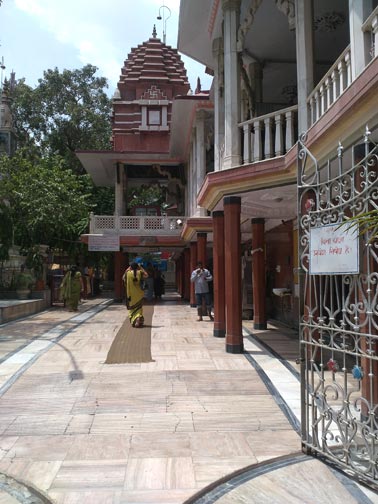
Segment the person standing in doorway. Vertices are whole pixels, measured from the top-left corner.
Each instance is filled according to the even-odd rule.
[[[194,283],[194,286],[196,301],[198,318],[197,321],[203,321],[203,312],[202,305],[204,299],[205,301],[207,314],[212,321],[213,317],[211,313],[211,298],[209,290],[209,282],[211,282],[213,278],[209,270],[203,267],[202,262],[197,262],[197,268],[192,272],[190,281]]]

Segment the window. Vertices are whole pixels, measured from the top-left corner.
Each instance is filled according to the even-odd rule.
[[[161,110],[159,109],[149,109],[148,112],[148,125],[161,125]]]

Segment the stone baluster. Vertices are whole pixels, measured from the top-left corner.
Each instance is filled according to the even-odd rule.
[[[342,59],[342,61],[340,61],[338,65],[339,79],[339,89],[340,95],[343,93],[346,88],[346,72],[345,63]]]
[[[328,76],[325,81],[326,95],[327,109],[330,107],[333,102],[332,97],[332,82],[330,76]]]
[[[326,96],[324,83],[323,85],[322,83],[319,90],[320,98],[320,116],[322,116],[326,111],[326,104],[325,100]]]
[[[252,158],[252,154],[251,149],[252,151],[251,134],[251,125],[250,123],[247,123],[243,124],[243,164],[247,164],[251,162]]]
[[[268,118],[264,119],[265,131],[264,155],[265,159],[273,157],[272,156],[273,151],[272,142],[272,120],[269,116]]]
[[[316,120],[316,106],[314,96],[311,96],[309,104],[310,114],[310,125],[314,124],[314,123]]]
[[[315,93],[316,111],[316,116],[315,120],[317,121],[321,116],[321,102],[320,93],[318,89]]]
[[[285,113],[286,123],[286,130],[285,141],[285,145],[286,153],[294,144],[294,113],[293,111],[289,111]]]
[[[254,121],[253,125],[254,127],[254,140],[253,157],[253,161],[258,161],[262,159],[262,151],[261,132],[261,128],[260,121]]]
[[[282,116],[281,114],[277,114],[276,116],[275,114],[275,141],[274,143],[275,149],[274,148],[275,156],[279,156],[284,154],[283,135],[283,131]]]
[[[340,93],[339,82],[339,76],[338,71],[336,68],[332,71],[331,75],[333,91],[333,103],[337,99]]]
[[[348,51],[345,56],[346,74],[346,87],[347,87],[351,84],[352,80],[352,76],[351,59],[350,54]]]

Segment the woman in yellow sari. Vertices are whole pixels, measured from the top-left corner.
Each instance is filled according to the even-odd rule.
[[[134,261],[123,275],[126,293],[126,303],[128,311],[129,320],[133,327],[142,327],[144,323],[143,310],[144,291],[142,288],[141,283],[143,279],[148,277],[148,275],[142,267]]]
[[[80,272],[77,267],[78,266],[73,265],[64,277],[60,287],[62,294],[63,299],[68,306],[69,311],[78,311],[78,304],[80,300],[80,296],[83,289],[82,282],[82,277]]]

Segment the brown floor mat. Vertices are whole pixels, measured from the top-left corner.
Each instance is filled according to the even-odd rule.
[[[153,305],[145,305],[143,308],[145,324],[143,328],[135,328],[131,326],[128,316],[120,328],[110,348],[106,359],[105,364],[134,363],[138,363],[153,362],[151,351],[151,329],[152,317],[154,309]]]

